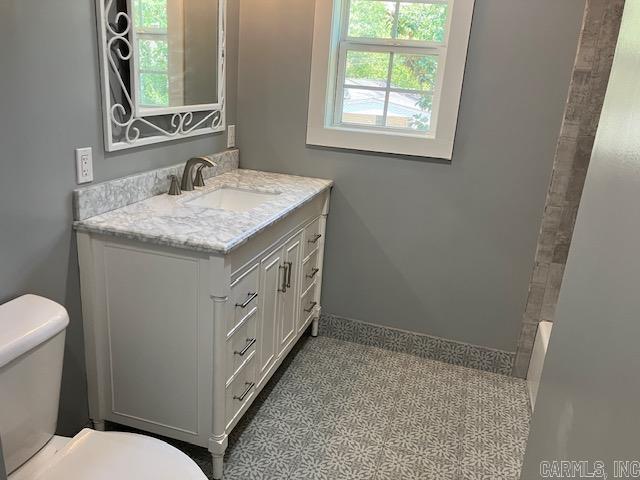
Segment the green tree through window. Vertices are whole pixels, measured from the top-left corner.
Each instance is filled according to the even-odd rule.
[[[346,55],[345,66],[345,79],[346,85],[357,83],[368,88],[385,87],[390,73],[391,89],[400,89],[408,91],[401,100],[411,101],[419,112],[412,114],[406,128],[425,131],[429,129],[430,115],[432,109],[433,93],[437,86],[438,60],[436,56],[423,54],[407,54],[349,50]],[[349,7],[348,36],[355,39],[394,39],[410,41],[440,43],[444,41],[446,30],[448,7],[447,3],[422,3],[370,0],[351,0]]]

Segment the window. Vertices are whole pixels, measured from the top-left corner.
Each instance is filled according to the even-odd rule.
[[[317,0],[307,142],[311,144],[403,154],[451,158],[474,0]]]
[[[133,5],[135,33],[138,57],[138,76],[137,80],[139,100],[138,104],[142,107],[166,107],[182,104],[182,68],[183,54],[181,16],[181,0],[133,0]]]

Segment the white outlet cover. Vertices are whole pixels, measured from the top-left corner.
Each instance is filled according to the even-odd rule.
[[[92,151],[91,147],[82,148],[76,149],[75,153],[76,161],[76,165],[77,183],[79,184],[88,183],[93,181],[93,174]]]
[[[232,148],[236,146],[236,126],[234,125],[228,125],[227,136],[227,148]]]

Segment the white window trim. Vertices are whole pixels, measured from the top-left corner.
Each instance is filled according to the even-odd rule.
[[[450,22],[445,47],[444,69],[440,67],[438,83],[440,95],[435,97],[432,113],[432,128],[428,135],[406,131],[370,128],[364,126],[336,125],[333,118],[337,93],[341,89],[337,85],[341,39],[341,33],[345,30],[341,23],[346,17],[344,10],[348,0],[316,0],[307,136],[307,144],[358,150],[446,159],[451,160],[452,155],[473,10],[475,0],[456,0],[451,2]],[[421,41],[419,50],[433,49],[434,54],[442,53],[443,44],[426,45]],[[416,47],[415,42],[398,40],[393,43],[398,47]],[[368,42],[358,38],[359,46]]]

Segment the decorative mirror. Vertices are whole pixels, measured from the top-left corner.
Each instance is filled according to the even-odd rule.
[[[97,0],[99,41],[101,58],[103,109],[106,150],[113,151],[225,130],[225,0]]]

